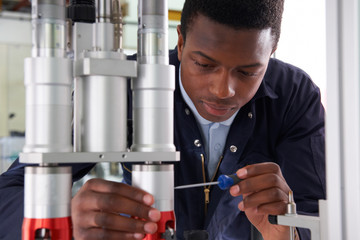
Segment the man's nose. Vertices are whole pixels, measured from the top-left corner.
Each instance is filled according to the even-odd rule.
[[[227,71],[224,70],[219,72],[219,73],[212,77],[209,88],[210,93],[211,93],[220,99],[224,99],[232,97],[235,95],[235,91],[231,77],[231,73]]]

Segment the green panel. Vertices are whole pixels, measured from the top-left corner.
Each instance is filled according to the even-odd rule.
[[[8,115],[8,83],[7,78],[8,80],[7,57],[8,55],[7,50],[7,46],[5,45],[0,44],[0,137],[8,136],[8,125],[7,127],[8,121],[7,123]]]

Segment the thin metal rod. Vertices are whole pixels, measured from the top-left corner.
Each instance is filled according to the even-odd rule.
[[[178,186],[173,189],[183,189],[188,188],[199,187],[211,185],[217,185],[220,183],[217,181],[215,182],[209,182],[205,183],[193,184]]]

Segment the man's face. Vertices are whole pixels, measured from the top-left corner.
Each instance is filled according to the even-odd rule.
[[[207,120],[214,122],[220,122],[228,119],[239,109],[247,103],[254,96],[260,85],[267,68],[268,62],[273,50],[273,41],[270,29],[260,30],[236,30],[227,26],[217,23],[202,15],[198,15],[193,21],[187,33],[185,43],[180,31],[180,26],[178,26],[178,57],[181,62],[181,78],[184,88],[191,99],[200,115]]]

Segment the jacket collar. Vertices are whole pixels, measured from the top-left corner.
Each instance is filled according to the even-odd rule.
[[[272,88],[268,84],[268,80],[267,82],[268,77],[266,73],[260,85],[258,90],[255,95],[251,101],[254,101],[260,98],[267,97],[271,98],[272,99],[277,99],[278,97],[278,96]]]

